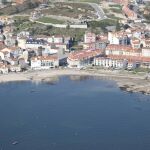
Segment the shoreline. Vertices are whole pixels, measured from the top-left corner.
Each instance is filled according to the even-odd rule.
[[[51,82],[56,81],[58,77],[63,76],[85,76],[98,77],[98,79],[103,79],[115,81],[118,86],[121,90],[124,90],[130,92],[139,92],[146,95],[150,95],[150,80],[146,79],[146,74],[135,74],[127,72],[116,71],[104,70],[98,70],[94,69],[88,70],[67,69],[49,69],[51,70],[32,71],[17,73],[12,73],[4,75],[0,75],[0,83],[10,82],[23,81],[43,82]]]

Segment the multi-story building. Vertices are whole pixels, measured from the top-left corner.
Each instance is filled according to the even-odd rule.
[[[52,36],[48,37],[48,42],[51,43],[55,43],[59,44],[60,43],[64,43],[64,37],[62,36],[56,35],[58,36]]]
[[[84,67],[88,65],[91,65],[95,57],[99,56],[103,53],[99,50],[81,50],[83,51],[74,52],[70,53],[70,54],[67,59],[68,67],[71,68],[80,68]]]
[[[99,58],[95,58],[94,61],[94,65],[97,66],[103,67],[106,68],[112,68],[123,69],[127,68],[128,61],[125,59],[121,59],[118,57],[119,58],[107,57],[97,57]]]
[[[142,56],[145,57],[150,57],[150,47],[148,48],[149,47],[146,47],[142,48]]]
[[[135,49],[130,46],[126,46],[120,45],[111,44],[107,46],[105,52],[106,55],[119,55],[117,56],[121,55],[125,55],[124,56],[126,55],[131,56],[140,56],[141,54],[141,50],[139,49]]]
[[[58,57],[54,55],[49,55],[51,56],[39,56],[31,58],[31,69],[35,70],[42,69],[46,69],[55,68],[59,66],[59,62]]]
[[[130,39],[128,35],[126,35],[128,34],[123,31],[119,31],[121,32],[108,32],[108,40],[110,44],[125,45],[129,45],[130,43]]]
[[[38,39],[27,39],[26,41],[25,48],[33,48],[38,49],[39,47],[43,47],[47,45],[47,41],[46,41],[42,39],[36,40]]]
[[[84,43],[92,43],[96,42],[96,37],[95,33],[87,32],[86,32],[84,36]]]

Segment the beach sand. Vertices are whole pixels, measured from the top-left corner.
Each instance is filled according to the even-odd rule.
[[[140,92],[144,94],[150,94],[150,80],[146,79],[146,74],[135,74],[125,71],[119,71],[101,70],[95,70],[97,69],[90,70],[86,70],[68,69],[49,69],[51,70],[32,71],[17,73],[11,73],[4,75],[0,75],[0,83],[4,82],[23,81],[28,81],[39,82],[43,81],[48,82],[55,81],[60,76],[66,76],[70,75],[75,76],[93,76],[97,77],[101,79],[102,78],[107,80],[109,80],[107,79],[116,81],[117,85],[123,90],[125,90],[131,92]]]

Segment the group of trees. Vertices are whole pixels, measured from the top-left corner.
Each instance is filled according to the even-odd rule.
[[[1,0],[2,5],[3,4],[6,4],[7,2],[7,0]]]
[[[116,26],[116,30],[119,31],[121,27],[120,22],[119,24],[119,20],[105,19],[106,20],[96,21],[88,22],[88,26],[94,29],[98,27],[99,27],[103,30],[101,31],[107,32],[107,31],[106,27],[109,26]]]

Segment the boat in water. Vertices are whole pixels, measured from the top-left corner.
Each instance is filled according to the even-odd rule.
[[[17,141],[15,141],[11,143],[13,144],[11,145],[16,145],[20,142]]]

